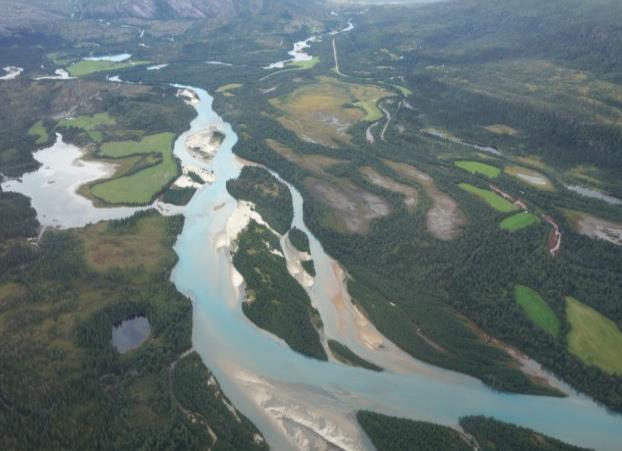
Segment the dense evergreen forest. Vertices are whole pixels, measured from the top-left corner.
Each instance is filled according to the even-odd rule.
[[[246,298],[243,305],[243,311],[256,325],[273,333],[284,340],[292,349],[305,355],[322,360],[327,359],[318,331],[323,326],[318,312],[313,308],[307,292],[288,272],[285,259],[280,255],[280,244],[278,238],[267,228],[252,221],[249,226],[239,235],[233,262],[234,266],[244,278],[246,285]]]
[[[358,411],[357,419],[376,447],[380,451],[424,451],[447,450],[461,450],[480,449],[484,451],[502,450],[515,451],[529,450],[536,451],[564,451],[579,450],[583,448],[575,447],[525,428],[519,427],[484,417],[465,417],[460,420],[460,426],[465,430],[466,434],[462,434],[451,428],[434,424],[387,416],[367,411]]]
[[[268,224],[276,231],[281,234],[285,234],[290,228],[293,217],[292,197],[288,187],[281,182],[272,175],[266,169],[254,166],[245,166],[242,170],[240,175],[237,179],[227,181],[227,189],[232,196],[240,200],[245,200],[253,203],[257,211]]]
[[[66,448],[111,449],[202,449],[213,440],[204,424],[193,421],[187,411],[194,411],[220,435],[218,449],[264,449],[264,445],[257,441],[256,431],[246,420],[239,424],[224,402],[222,396],[210,391],[189,399],[180,387],[206,382],[210,372],[197,363],[197,356],[182,359],[173,375],[168,369],[191,344],[191,302],[177,292],[168,277],[176,259],[171,247],[183,224],[181,216],[165,218],[154,212],[143,212],[125,220],[102,223],[76,231],[47,231],[39,243],[32,260],[18,268],[3,272],[0,281],[0,320],[2,324],[0,346],[0,428],[6,449]],[[137,315],[148,317],[152,337],[138,349],[121,355],[111,346],[112,325]],[[172,382],[175,394],[168,389]]]

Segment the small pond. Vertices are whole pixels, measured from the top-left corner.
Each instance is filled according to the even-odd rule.
[[[123,354],[129,351],[140,347],[150,335],[150,324],[147,318],[143,316],[137,316],[126,320],[125,320],[113,327],[112,334],[112,343],[119,353]]]

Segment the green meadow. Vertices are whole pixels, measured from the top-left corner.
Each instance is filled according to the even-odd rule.
[[[178,165],[173,156],[172,148],[175,135],[171,133],[162,133],[154,135],[147,136],[139,141],[126,141],[105,143],[100,151],[101,156],[113,158],[120,158],[138,154],[151,153],[161,154],[161,162],[131,174],[107,180],[96,184],[91,187],[92,194],[104,202],[111,204],[123,204],[142,205],[149,204],[167,186],[179,175]]]
[[[499,176],[501,169],[497,167],[484,163],[476,161],[464,160],[458,160],[460,161],[455,161],[455,165],[460,168],[465,170],[473,174],[481,174],[487,177],[491,178],[495,178]]]
[[[467,183],[460,183],[459,187],[468,192],[473,194],[477,196],[484,201],[493,208],[498,211],[505,213],[516,211],[517,207],[513,204],[502,197],[493,192],[489,190],[478,188],[474,186]]]
[[[523,211],[507,218],[502,221],[499,226],[502,229],[511,232],[519,230],[530,226],[540,221],[537,216],[529,212]]]
[[[515,299],[522,308],[526,315],[538,326],[555,338],[558,338],[560,333],[560,321],[554,312],[537,292],[523,285],[515,285]]]
[[[73,63],[65,69],[73,76],[83,76],[105,71],[113,71],[150,63],[147,61],[125,62],[99,61],[95,61],[81,60],[81,61]]]
[[[58,123],[58,127],[70,127],[79,128],[87,132],[91,139],[96,142],[100,142],[104,139],[100,128],[107,126],[111,126],[116,124],[116,120],[106,112],[101,113],[97,113],[91,116],[84,115],[71,119],[61,119]]]
[[[28,134],[36,138],[35,144],[40,145],[45,144],[49,139],[48,133],[45,127],[41,121],[38,121],[32,125],[28,130]]]
[[[596,366],[609,373],[622,374],[622,333],[615,323],[600,313],[588,306],[571,297],[566,297],[566,312],[571,328],[567,338],[569,351],[587,364]]]
[[[122,158],[138,154],[154,153],[158,153],[162,155],[169,153],[172,148],[174,138],[174,134],[169,132],[165,132],[157,134],[145,136],[139,141],[124,141],[108,142],[101,145],[98,155],[101,157],[114,158]]]
[[[312,59],[304,61],[295,61],[291,62],[286,65],[289,68],[294,68],[302,70],[305,70],[310,69],[314,67],[320,62],[320,58],[316,56],[315,55]]]

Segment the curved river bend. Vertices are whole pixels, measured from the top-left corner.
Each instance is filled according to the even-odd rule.
[[[199,95],[194,105],[198,113],[189,130],[178,138],[175,144],[175,155],[188,165],[214,171],[216,181],[198,190],[184,211],[186,221],[175,248],[180,259],[171,276],[178,289],[193,299],[193,344],[232,402],[257,425],[273,449],[372,449],[372,445],[356,423],[355,412],[360,409],[368,409],[391,415],[455,426],[461,416],[483,414],[530,428],[575,444],[605,450],[619,449],[622,442],[622,416],[610,413],[586,397],[572,393],[566,399],[506,394],[493,391],[474,378],[422,363],[405,354],[384,338],[353,307],[343,283],[343,275],[338,264],[327,255],[318,241],[305,227],[302,216],[302,196],[291,186],[294,204],[294,225],[308,233],[317,273],[314,283],[307,291],[323,319],[325,336],[339,340],[361,356],[387,369],[378,373],[337,363],[313,360],[296,353],[272,335],[254,326],[242,313],[241,302],[243,287],[234,285],[234,273],[229,248],[221,245],[228,221],[237,208],[237,203],[226,191],[225,180],[237,177],[244,163],[231,152],[238,139],[234,132],[212,109],[212,99],[205,90],[190,88]],[[105,218],[126,216],[131,210],[118,209],[98,210],[89,202],[75,200],[76,181],[89,180],[96,174],[107,172],[108,168],[80,166],[79,152],[59,141],[39,156],[50,160],[38,171],[18,182],[5,182],[2,188],[22,192],[31,196],[41,222],[64,228],[74,227]],[[214,125],[227,136],[218,153],[211,161],[196,159],[185,148],[186,137]],[[72,197],[72,210],[63,216],[49,205],[61,205]],[[285,238],[281,242],[285,256],[293,254]],[[54,163],[61,160],[69,167],[64,173]]]
[[[622,438],[622,416],[610,413],[586,397],[572,393],[565,399],[507,394],[493,391],[471,377],[427,365],[394,352],[384,353],[392,346],[385,338],[381,350],[374,351],[362,345],[352,324],[340,311],[348,310],[349,300],[335,301],[340,284],[334,262],[325,254],[320,243],[305,227],[302,218],[302,197],[292,188],[295,215],[294,224],[309,234],[312,254],[318,273],[310,294],[324,321],[326,334],[342,341],[364,357],[392,370],[378,373],[330,362],[320,362],[297,354],[280,341],[254,326],[242,313],[240,291],[232,281],[231,257],[228,249],[216,245],[238,203],[226,191],[225,180],[237,177],[243,164],[231,151],[238,139],[230,126],[211,109],[212,99],[204,90],[192,88],[201,99],[196,106],[199,114],[188,134],[216,124],[227,136],[216,157],[211,162],[198,162],[185,150],[183,134],[176,142],[175,153],[184,162],[215,170],[216,182],[198,191],[185,210],[186,223],[176,245],[179,261],[171,277],[180,291],[194,300],[193,343],[208,367],[212,370],[235,405],[255,422],[274,449],[318,448],[336,445],[345,449],[366,449],[372,446],[356,425],[355,410],[370,409],[388,414],[455,426],[461,416],[483,414],[531,428],[575,444],[606,450],[619,449]]]

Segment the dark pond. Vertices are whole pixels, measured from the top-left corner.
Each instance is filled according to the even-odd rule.
[[[121,323],[114,327],[112,333],[112,343],[119,353],[124,353],[137,348],[146,341],[150,334],[150,324],[147,318],[142,316],[137,316],[121,322]]]

